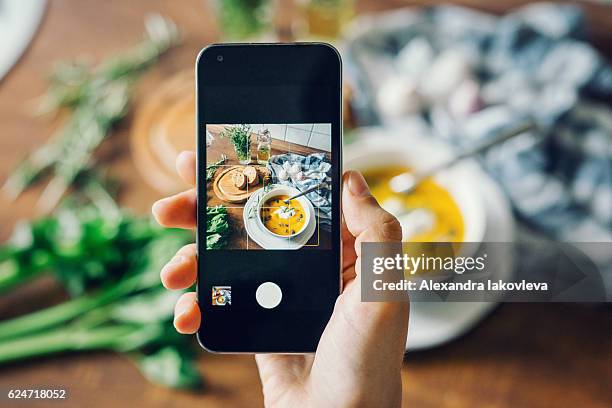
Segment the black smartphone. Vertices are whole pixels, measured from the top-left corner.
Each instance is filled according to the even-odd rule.
[[[242,353],[314,353],[341,289],[340,195],[342,132],[342,107],[341,60],[338,52],[330,45],[321,43],[292,43],[288,44],[220,44],[208,46],[200,52],[196,63],[197,103],[197,186],[198,300],[203,316],[197,337],[202,347],[213,352]]]

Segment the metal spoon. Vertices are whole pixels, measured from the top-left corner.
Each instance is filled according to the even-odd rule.
[[[282,201],[287,205],[291,202],[290,201],[296,198],[300,197],[313,191],[317,190],[321,188],[326,188],[328,187],[327,183],[323,182],[321,183],[308,189],[288,198],[288,199]]]
[[[396,193],[409,193],[415,189],[421,182],[438,172],[452,166],[463,159],[471,157],[507,140],[525,132],[532,130],[536,127],[534,120],[530,118],[513,127],[501,131],[499,134],[492,138],[476,145],[458,154],[452,158],[420,173],[412,173],[406,172],[390,178],[389,184],[392,190]]]

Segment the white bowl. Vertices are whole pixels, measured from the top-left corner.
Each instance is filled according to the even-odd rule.
[[[272,189],[261,196],[257,205],[257,215],[256,219],[258,224],[262,229],[264,231],[274,236],[284,238],[288,238],[296,236],[305,230],[311,221],[309,207],[309,200],[303,196],[296,198],[296,199],[301,205],[304,211],[305,221],[301,229],[290,235],[283,235],[277,234],[271,231],[265,226],[261,220],[261,209],[264,203],[270,198],[281,195],[287,195],[291,196],[299,194],[300,192],[297,188],[281,185],[275,185]]]
[[[402,139],[393,137],[378,135],[374,135],[368,131],[368,137],[363,137],[356,142],[346,146],[344,153],[344,168],[357,170],[362,172],[377,168],[396,165],[409,167],[418,171],[428,169],[452,156],[451,150],[444,144],[420,137],[402,135]],[[463,242],[478,243],[482,242],[486,228],[486,214],[481,195],[476,180],[471,180],[475,164],[465,161],[458,164],[437,174],[434,179],[438,184],[448,191],[460,210],[463,219],[464,229],[464,235]],[[478,245],[469,245],[470,252],[474,252]],[[465,253],[464,256],[474,255]]]
[[[466,160],[436,177],[436,181],[445,187],[456,202],[464,218],[465,230],[464,242],[512,242],[514,238],[514,223],[508,201],[492,179],[485,174],[475,162]],[[406,124],[402,126],[379,128],[362,128],[355,132],[360,141],[345,147],[344,169],[364,170],[386,165],[406,165],[419,170],[424,169],[450,156],[452,152],[448,145],[433,140],[426,136],[428,130]],[[418,350],[431,348],[448,342],[470,330],[495,307],[496,302],[445,302],[426,299],[427,291],[420,296],[423,301],[418,301],[417,292],[411,294],[410,320],[406,346],[406,350]],[[500,261],[498,266],[491,269],[494,279],[510,280],[512,275],[514,259],[510,245],[499,247],[502,253],[497,255]]]

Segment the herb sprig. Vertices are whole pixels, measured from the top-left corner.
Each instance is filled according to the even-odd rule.
[[[244,39],[261,32],[266,26],[266,10],[269,0],[218,0],[216,3],[222,31],[230,38],[237,39]]]
[[[194,387],[201,383],[187,337],[177,334],[171,324],[174,305],[180,293],[166,291],[161,285],[158,272],[179,248],[192,240],[191,234],[183,230],[161,228],[148,218],[136,217],[118,209],[109,211],[105,197],[104,202],[84,205],[68,200],[53,214],[28,223],[19,224],[8,243],[0,247],[0,295],[45,274],[51,274],[66,287],[72,298],[62,303],[5,321],[0,321],[0,365],[12,362],[56,353],[100,349],[106,349],[128,354],[135,362],[143,374],[152,381],[171,387]],[[230,230],[226,207],[219,206],[207,208],[207,249],[216,249],[224,247]]]
[[[26,157],[15,169],[2,188],[5,194],[12,199],[16,199],[22,192],[48,174],[53,176],[39,200],[38,206],[44,213],[52,210],[80,173],[92,165],[92,154],[109,133],[113,125],[125,116],[135,80],[148,67],[163,53],[176,44],[179,38],[177,28],[172,21],[159,15],[151,15],[145,21],[145,39],[131,50],[107,61],[96,67],[91,67],[81,61],[59,64],[51,76],[49,89],[43,98],[40,109],[44,113],[66,109],[71,113],[66,123],[42,146]]]
[[[225,127],[220,136],[224,138],[228,138],[233,146],[239,161],[246,161],[250,160],[251,129],[250,124],[241,124],[239,125]]]
[[[159,271],[178,249],[193,239],[188,231],[160,228],[148,218],[135,217],[118,209],[114,211],[101,210],[108,205],[81,205],[67,201],[54,214],[28,223],[21,223],[8,243],[0,247],[0,294],[45,274],[51,274],[66,287],[72,298],[62,303],[5,321],[0,321],[0,364],[56,353],[98,349],[107,349],[128,354],[136,363],[144,375],[152,381],[171,387],[193,387],[201,382],[189,349],[189,340],[175,332],[171,324],[174,304],[179,293],[166,292],[159,281]]]
[[[207,229],[207,239],[206,243],[207,249],[218,249],[223,248],[226,244],[230,229],[228,222],[227,208],[223,206],[216,206],[214,207],[207,207],[207,223],[206,221]]]

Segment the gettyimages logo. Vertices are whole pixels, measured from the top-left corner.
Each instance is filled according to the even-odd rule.
[[[572,244],[548,242],[540,242],[523,246],[512,243],[363,243],[361,261],[362,301],[470,301],[547,302],[553,301],[566,302],[594,302],[607,300],[600,270],[586,254],[592,252],[594,246],[608,246],[607,250],[612,250],[612,244],[606,243]],[[595,248],[602,251],[607,248]]]
[[[482,271],[485,267],[486,253],[476,257],[453,256],[453,254],[439,255],[426,255],[425,253],[415,256],[405,252],[391,257],[375,257],[373,260],[373,273],[377,274],[381,274],[386,270],[391,270],[393,269],[402,270],[414,276],[417,272],[438,271],[455,272],[453,273],[462,274],[467,271]],[[402,245],[408,247],[413,244],[405,243]]]

